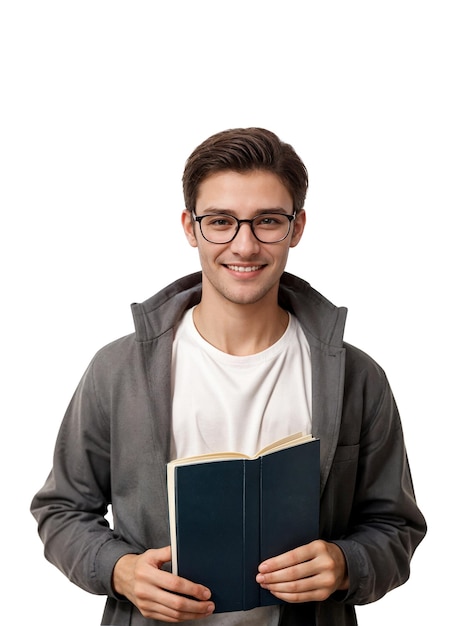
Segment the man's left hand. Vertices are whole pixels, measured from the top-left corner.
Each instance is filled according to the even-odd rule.
[[[259,584],[278,598],[287,602],[295,603],[326,600],[334,591],[348,589],[349,584],[348,579],[346,561],[341,549],[335,544],[321,540],[317,540],[308,544],[267,560],[260,564],[256,579]]]

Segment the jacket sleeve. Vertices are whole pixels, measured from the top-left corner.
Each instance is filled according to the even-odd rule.
[[[95,364],[94,359],[83,377],[70,403],[59,431],[54,453],[53,468],[44,485],[34,497],[31,506],[31,510],[38,523],[38,532],[44,544],[46,558],[60,569],[71,581],[91,593],[115,596],[111,584],[111,576],[114,565],[121,556],[138,550],[119,538],[110,527],[105,516],[111,500],[110,487],[110,424],[99,403],[95,388],[94,372]]]
[[[416,548],[426,533],[426,523],[417,505],[407,456],[399,413],[387,379],[381,368],[364,354],[363,364],[359,356],[360,365],[355,368],[355,356],[350,355],[351,364],[348,375],[343,423],[341,430],[344,448],[353,450],[355,472],[346,478],[344,473],[337,480],[336,499],[339,495],[349,502],[348,517],[339,522],[342,526],[332,540],[341,547],[347,560],[350,588],[347,594],[336,594],[336,598],[352,604],[363,604],[375,601],[392,589],[404,583],[410,575],[410,561]],[[335,464],[336,473],[342,470]]]

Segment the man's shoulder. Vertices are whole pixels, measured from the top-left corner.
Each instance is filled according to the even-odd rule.
[[[106,373],[124,366],[129,367],[134,367],[135,365],[137,350],[137,343],[135,333],[131,333],[122,337],[116,339],[106,344],[96,352],[92,359],[90,367],[97,373]]]
[[[384,368],[371,356],[366,352],[359,348],[344,341],[344,346],[346,353],[346,379],[358,377],[361,381],[366,380],[367,384],[372,383],[381,386],[388,386],[388,380]]]

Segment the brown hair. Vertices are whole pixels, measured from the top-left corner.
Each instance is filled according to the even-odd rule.
[[[237,172],[246,172],[261,170],[272,172],[281,180],[293,199],[293,208],[297,212],[303,208],[308,186],[308,175],[306,167],[291,145],[283,142],[273,132],[260,128],[238,128],[223,131],[213,135],[200,144],[192,153],[186,163],[182,179],[185,205],[188,210],[194,210],[200,184],[208,176],[219,171],[230,170]]]

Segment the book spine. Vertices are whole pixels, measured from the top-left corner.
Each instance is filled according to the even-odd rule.
[[[258,566],[260,562],[260,525],[259,521],[260,513],[260,485],[261,459],[245,460],[243,466],[243,577],[243,611],[260,606],[260,585],[255,581],[258,571]]]

